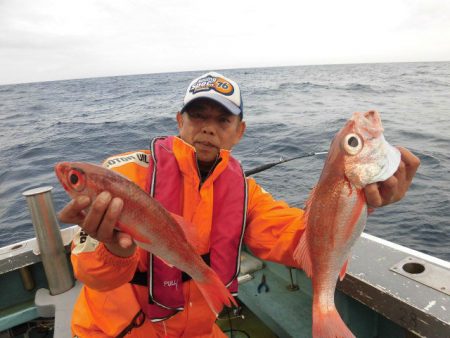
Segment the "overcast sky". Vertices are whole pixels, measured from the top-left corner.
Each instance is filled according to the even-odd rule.
[[[450,0],[297,0],[293,1],[275,0],[230,0],[224,1],[168,0],[0,0],[0,84],[17,83],[117,75],[214,69],[293,65],[346,63],[421,61],[450,61]]]

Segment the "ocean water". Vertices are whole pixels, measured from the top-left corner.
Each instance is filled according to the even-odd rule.
[[[398,203],[378,209],[369,217],[365,232],[450,261],[450,62],[435,63],[409,63],[333,65],[223,70],[223,74],[241,83],[247,127],[246,135],[233,152],[246,169],[313,151],[327,150],[334,135],[354,111],[378,110],[381,114],[387,140],[392,144],[407,147],[421,159],[422,164],[406,197]],[[60,210],[69,199],[57,181],[53,171],[55,162],[66,160],[99,162],[111,155],[131,150],[147,148],[152,137],[177,133],[175,115],[180,108],[185,90],[191,80],[205,72],[189,72],[110,77],[0,86],[0,247],[35,236],[23,192],[28,189],[46,185],[54,186],[53,195],[56,209]],[[317,156],[291,161],[255,175],[258,182],[277,199],[282,199],[295,206],[303,207],[310,191],[317,181],[324,163],[324,157]]]

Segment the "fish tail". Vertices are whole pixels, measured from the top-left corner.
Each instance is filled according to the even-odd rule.
[[[234,298],[214,271],[210,269],[206,274],[205,278],[201,281],[193,279],[195,282],[208,304],[217,317],[222,310],[224,305],[230,307],[233,305],[237,307],[238,306]]]
[[[349,329],[342,319],[334,306],[324,311],[317,305],[313,305],[313,324],[312,328],[313,338],[356,338],[353,334]]]

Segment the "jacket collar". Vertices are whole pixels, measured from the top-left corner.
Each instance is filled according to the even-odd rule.
[[[196,158],[196,152],[195,148],[178,137],[174,137],[173,142],[173,151],[179,167],[184,176],[197,177],[200,181],[198,165]],[[208,182],[212,182],[224,171],[228,164],[231,154],[231,150],[220,149],[219,158],[221,159],[212,172],[204,183],[205,186]]]

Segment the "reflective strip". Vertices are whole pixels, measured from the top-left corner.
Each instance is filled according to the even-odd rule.
[[[149,164],[148,159],[148,154],[141,152],[138,151],[133,153],[125,154],[118,155],[107,158],[103,163],[103,166],[109,169],[119,167],[126,164],[133,163],[137,164],[143,167],[148,167]]]
[[[156,167],[157,161],[155,155],[155,142],[160,139],[162,139],[162,137],[158,138],[154,138],[151,143],[151,154],[153,162],[153,166],[152,181],[151,188],[150,193],[149,191],[151,197],[154,198],[154,194],[156,178]]]
[[[75,235],[73,239],[74,247],[71,252],[76,255],[83,253],[87,253],[95,251],[98,246],[100,242],[97,240],[89,236],[81,229],[75,234]]]
[[[229,283],[226,284],[226,287],[229,287],[237,277],[238,276],[240,271],[241,255],[242,245],[245,231],[246,227],[246,220],[248,205],[248,184],[244,173],[244,202],[243,219],[242,230],[239,244],[238,249],[237,259],[236,270],[235,274]]]

